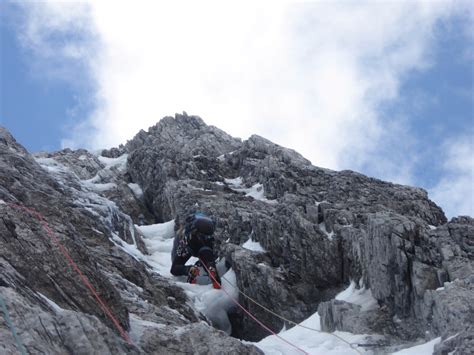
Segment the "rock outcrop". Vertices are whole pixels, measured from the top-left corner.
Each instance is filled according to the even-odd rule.
[[[190,210],[197,209],[217,217],[218,253],[235,272],[239,289],[266,307],[288,319],[299,322],[318,310],[323,330],[384,335],[389,345],[442,336],[444,341],[436,349],[440,354],[455,350],[469,352],[472,348],[474,278],[474,220],[469,217],[457,217],[448,222],[442,210],[430,200],[425,190],[377,180],[351,171],[336,172],[316,167],[298,153],[257,136],[241,141],[212,126],[207,126],[199,117],[183,114],[165,118],[145,132],[141,131],[125,145],[105,151],[99,157],[83,150],[36,154],[34,158],[4,130],[0,131],[0,201],[1,265],[0,288],[8,303],[13,304],[27,348],[37,343],[42,352],[59,353],[77,349],[103,349],[100,353],[186,353],[176,334],[194,344],[196,353],[218,353],[225,348],[226,352],[252,354],[259,350],[212,329],[190,305],[184,292],[167,279],[149,271],[144,263],[125,253],[120,243],[133,244],[145,254],[146,248],[134,224],[149,224],[174,220],[178,224]],[[40,212],[126,329],[146,328],[146,332],[135,334],[136,344],[130,346],[120,338],[110,321],[56,250],[39,222],[26,213],[10,207],[9,203],[18,203]],[[269,334],[237,310],[231,317],[234,337],[255,341]],[[369,290],[375,302],[368,308],[333,297],[352,282]],[[239,301],[273,330],[278,331],[286,324],[245,298]],[[13,351],[15,345],[0,322],[2,343],[7,351]],[[250,240],[260,243],[263,251],[248,250],[242,245]],[[145,322],[164,324],[158,328]]]
[[[115,354],[158,353],[182,354],[190,352],[189,345],[180,341],[184,338],[194,342],[201,342],[203,333],[220,341],[201,343],[199,353],[221,353],[223,348],[234,354],[260,354],[256,348],[245,345],[204,323],[201,316],[191,307],[183,291],[167,279],[148,272],[146,265],[130,256],[120,247],[121,243],[135,243],[138,248],[143,245],[130,216],[126,214],[113,202],[106,198],[110,189],[124,189],[127,184],[123,181],[114,186],[97,178],[93,181],[87,181],[105,169],[96,157],[84,152],[64,151],[49,155],[39,154],[35,160],[6,130],[0,129],[0,270],[0,293],[8,308],[10,317],[28,353],[66,354]],[[116,327],[53,240],[48,232],[48,227],[58,239],[101,298],[107,305],[124,330],[134,332],[141,329],[130,344],[120,337]],[[15,342],[5,318],[0,318],[0,353],[5,354],[17,354]],[[128,211],[139,210],[144,214],[148,213],[141,201],[130,198],[130,192],[113,196],[127,199]],[[106,171],[117,178],[121,176]]]

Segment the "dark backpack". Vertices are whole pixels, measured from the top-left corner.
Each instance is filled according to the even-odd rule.
[[[185,221],[185,234],[188,238],[191,234],[195,234],[201,237],[211,237],[215,230],[215,221],[209,217],[202,213],[198,212],[188,216]]]

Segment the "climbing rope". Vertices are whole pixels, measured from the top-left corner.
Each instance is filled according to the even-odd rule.
[[[5,301],[1,295],[0,296],[0,306],[2,309],[4,316],[4,318],[12,334],[16,344],[16,346],[18,350],[22,355],[26,355],[27,353],[25,348],[22,343],[20,338],[10,318],[8,310]]]
[[[229,285],[235,289],[241,294],[252,302],[266,311],[271,314],[289,323],[299,327],[303,328],[320,333],[328,334],[336,338],[350,346],[354,350],[358,352],[358,353],[362,355],[362,353],[358,349],[354,347],[354,344],[347,341],[341,337],[337,335],[332,333],[326,332],[313,328],[302,325],[288,319],[276,313],[263,305],[251,297],[246,294],[237,287],[235,286],[228,280],[223,276],[221,278],[226,281]],[[360,346],[360,343],[355,345]]]
[[[296,345],[288,341],[280,336],[264,324],[259,320],[243,306],[223,288],[221,288],[231,301],[235,304],[241,309],[251,318],[259,325],[270,333],[291,346],[304,354],[308,355],[310,354]],[[202,264],[209,276],[216,283],[220,285],[221,285],[210,271],[204,262],[201,260]]]
[[[25,211],[35,216],[40,221],[43,228],[50,238],[63,254],[69,263],[79,276],[84,285],[89,289],[101,308],[115,326],[125,341],[130,345],[134,345],[127,332],[122,327],[117,319],[112,313],[106,304],[99,295],[93,286],[74,261],[68,251],[55,235],[43,215],[35,210],[18,204],[6,203],[11,207],[16,209]]]

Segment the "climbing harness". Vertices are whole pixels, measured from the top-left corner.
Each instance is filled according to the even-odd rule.
[[[190,270],[188,275],[187,282],[191,284],[196,284],[197,282],[197,278],[200,274],[199,267],[201,266],[199,260]],[[198,264],[199,262],[199,266]]]
[[[205,268],[205,270],[212,284],[214,289],[220,289],[221,285],[218,279],[220,278],[218,274],[217,275],[217,270],[213,267],[208,267],[210,268]],[[192,266],[196,268],[196,270],[194,274],[191,273],[188,275],[187,282],[193,284],[197,284],[197,277],[200,276],[199,268],[203,267],[204,268],[203,264],[204,262],[200,259]],[[214,277],[211,277],[211,273],[212,275]]]
[[[3,312],[4,318],[12,334],[16,344],[16,346],[19,352],[23,355],[27,355],[26,349],[22,343],[20,338],[10,318],[8,310],[5,301],[1,295],[0,296],[0,306]]]
[[[7,205],[15,209],[24,211],[35,216],[40,221],[43,228],[49,237],[62,253],[72,267],[77,273],[84,284],[90,291],[103,311],[109,318],[117,329],[125,341],[130,345],[134,345],[127,332],[122,327],[117,319],[112,313],[109,308],[99,295],[93,286],[74,261],[66,248],[58,239],[42,214],[31,208],[19,204],[7,203]]]

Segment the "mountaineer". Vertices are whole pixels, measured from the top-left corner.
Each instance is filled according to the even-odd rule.
[[[188,282],[192,283],[196,283],[196,279],[200,272],[200,266],[203,266],[205,270],[212,282],[214,288],[220,288],[220,279],[216,267],[214,249],[214,233],[216,224],[214,220],[202,213],[198,212],[190,215],[186,218],[184,225],[181,225],[177,231],[174,239],[172,252],[171,254],[172,264],[170,272],[175,276],[188,276]],[[199,258],[199,261],[194,265],[184,265],[192,256]]]

